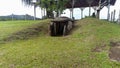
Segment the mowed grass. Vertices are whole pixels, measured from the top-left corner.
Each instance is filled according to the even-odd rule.
[[[109,45],[110,41],[115,40],[115,41],[119,41],[120,39],[120,25],[114,24],[115,23],[110,23],[106,21],[101,21],[97,19],[91,18],[87,18],[76,22],[76,26],[72,31],[70,35],[62,37],[51,37],[45,34],[46,35],[40,35],[37,37],[26,40],[19,40],[11,42],[9,42],[5,44],[0,44],[0,68],[120,68],[120,63],[118,62],[114,62],[110,60],[108,55],[110,46]],[[9,22],[7,22],[1,27],[6,27],[7,23],[10,25]],[[17,24],[14,22],[14,29],[15,27],[17,28]],[[24,24],[25,28],[29,24]],[[7,29],[6,31],[2,33],[4,35],[5,32],[7,32]],[[16,29],[14,30],[17,30],[12,32],[16,32],[18,30]],[[10,35],[11,32],[7,33]],[[31,22],[33,22],[32,20]],[[42,23],[44,23],[43,21]],[[22,29],[21,27],[20,29]],[[15,25],[16,24],[16,26]]]
[[[10,35],[11,34],[19,31],[27,28],[31,26],[32,25],[39,23],[40,23],[39,19],[38,21],[32,21],[28,20],[24,21],[25,20],[21,21],[0,21],[0,40]],[[43,22],[42,20],[41,22]]]

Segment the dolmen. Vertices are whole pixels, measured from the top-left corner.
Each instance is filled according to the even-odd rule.
[[[74,25],[74,20],[71,19],[67,17],[58,17],[54,19],[53,19],[50,24],[49,29],[49,34],[52,36],[64,36],[68,34],[73,27]]]

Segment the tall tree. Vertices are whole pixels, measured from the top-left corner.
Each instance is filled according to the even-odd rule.
[[[47,18],[53,18],[54,16],[53,11],[56,11],[58,17],[60,13],[61,14],[64,9],[65,9],[65,4],[70,0],[36,0],[36,5],[44,9],[46,9],[46,12]],[[22,1],[24,4],[29,6],[32,5],[32,0],[22,0]]]
[[[95,16],[99,19],[101,9],[105,7],[104,6],[108,5],[108,0],[104,0],[102,3],[102,0],[99,0],[99,5],[97,11],[97,15]]]

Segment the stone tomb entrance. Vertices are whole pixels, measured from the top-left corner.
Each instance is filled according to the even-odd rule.
[[[68,34],[73,27],[73,25],[74,21],[72,19],[65,17],[59,17],[54,19],[53,19],[50,24],[49,30],[49,34],[52,36],[63,36]]]

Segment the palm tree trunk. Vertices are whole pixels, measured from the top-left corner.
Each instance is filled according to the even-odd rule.
[[[43,19],[43,9],[41,7],[41,19]]]
[[[98,18],[99,20],[100,14],[100,10],[97,10],[96,18]]]
[[[46,17],[45,13],[46,11],[45,7],[43,10],[44,14],[44,19]]]

